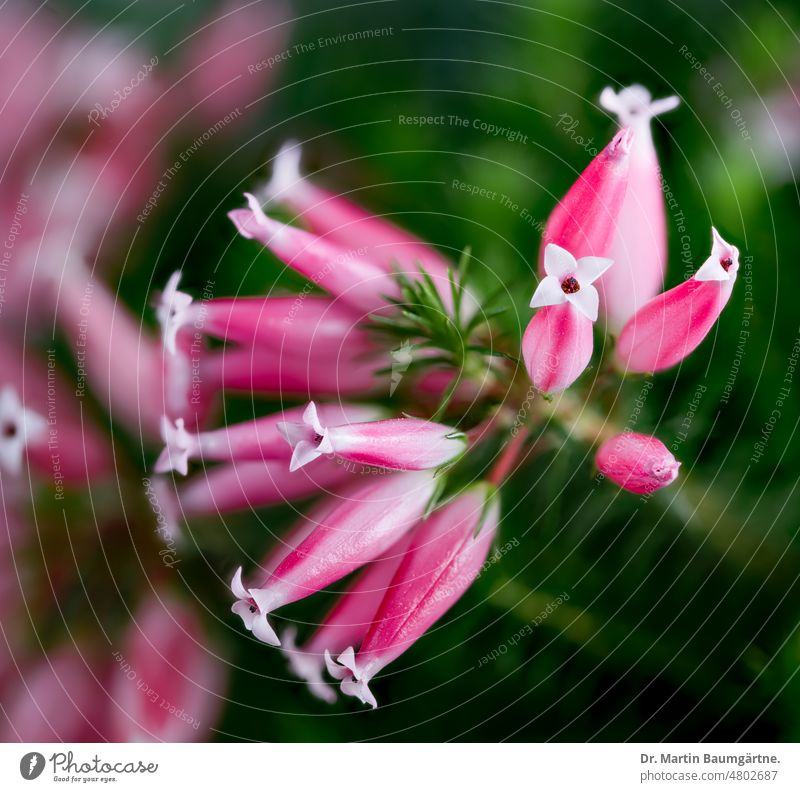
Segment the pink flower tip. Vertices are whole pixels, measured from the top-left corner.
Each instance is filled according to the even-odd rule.
[[[156,306],[156,315],[162,330],[162,339],[165,347],[170,354],[175,354],[177,335],[180,329],[187,323],[190,307],[193,301],[190,295],[178,290],[178,286],[181,278],[181,271],[175,271],[169,279]]]
[[[282,644],[274,630],[268,622],[267,617],[272,608],[272,598],[268,592],[257,589],[247,589],[244,585],[242,579],[242,568],[238,567],[232,579],[230,588],[237,600],[231,608],[232,612],[240,616],[246,629],[250,630],[256,638],[269,645],[278,647]]]
[[[19,398],[17,391],[13,386],[7,385],[0,390],[0,470],[15,476],[21,472],[24,453],[29,442],[42,437],[46,431],[47,423],[44,417],[33,411],[24,407]]]
[[[368,686],[369,679],[364,672],[357,664],[353,647],[348,647],[335,661],[326,649],[325,654],[325,660],[329,673],[336,679],[341,681],[341,689],[344,694],[358,698],[364,704],[370,705],[374,709],[378,708],[377,701]]]
[[[601,446],[596,455],[596,463],[599,470],[623,489],[638,494],[649,494],[672,483],[678,476],[680,464],[661,441],[652,436],[630,432],[624,432],[609,439]]]
[[[716,228],[712,227],[712,249],[710,255],[693,276],[696,281],[729,281],[735,279],[739,266],[739,251],[737,247],[726,242],[721,236]]]
[[[188,464],[189,456],[192,446],[192,439],[190,434],[186,431],[184,419],[180,417],[173,422],[166,416],[162,416],[161,431],[162,439],[165,445],[155,464],[154,469],[156,473],[166,473],[173,470],[185,476],[188,472]]]

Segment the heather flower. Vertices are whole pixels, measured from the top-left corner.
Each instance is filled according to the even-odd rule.
[[[328,652],[326,658],[330,674],[340,680],[342,693],[356,697],[363,703],[377,707],[377,702],[369,687],[370,680],[382,669],[402,654],[454,605],[471,585],[485,562],[499,522],[499,505],[490,485],[481,484],[465,491],[451,503],[441,508],[415,529],[411,544],[391,583],[357,654],[351,645],[335,661]]]
[[[466,449],[466,440],[463,433],[437,423],[410,418],[390,419],[379,421],[357,422],[331,426],[322,425],[315,403],[311,401],[304,411],[302,423],[283,422],[277,425],[279,430],[293,450],[290,466],[291,472],[324,455],[333,455],[366,465],[398,470],[422,470],[439,467],[451,462]]]
[[[739,249],[726,242],[712,227],[712,253],[690,279],[656,297],[640,309],[623,328],[615,349],[615,356],[619,367],[628,372],[656,372],[673,366],[680,362],[700,344],[712,328],[731,296],[739,265]]]
[[[359,484],[342,495],[341,501],[328,510],[304,540],[290,552],[260,586],[245,586],[242,581],[242,569],[238,569],[230,586],[237,600],[232,609],[257,638],[271,645],[280,646],[280,640],[268,621],[269,614],[277,608],[308,596],[326,587],[380,556],[402,537],[423,514],[435,488],[433,474],[426,472],[388,474],[365,484]]]
[[[616,93],[608,86],[600,95],[600,105],[617,116],[621,126],[633,130],[628,188],[616,222],[616,232],[608,255],[615,261],[615,266],[601,277],[598,284],[602,297],[603,311],[611,331],[618,333],[627,320],[662,288],[666,263],[666,217],[663,182],[651,131],[651,119],[676,108],[680,102],[675,95],[654,101],[649,91],[640,85],[632,85]]]

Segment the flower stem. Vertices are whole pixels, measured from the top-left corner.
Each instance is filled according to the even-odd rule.
[[[488,477],[489,482],[498,488],[508,476],[512,468],[517,460],[527,438],[527,427],[517,427],[518,432],[506,444]]]

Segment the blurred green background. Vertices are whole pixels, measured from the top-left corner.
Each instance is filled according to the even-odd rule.
[[[454,255],[472,244],[480,283],[505,282],[517,303],[505,319],[508,332],[519,335],[528,319],[539,240],[536,228],[591,158],[575,134],[603,147],[615,125],[595,104],[602,87],[642,83],[657,96],[678,94],[684,103],[653,126],[663,172],[685,218],[694,264],[706,258],[712,222],[745,256],[735,293],[716,330],[678,371],[656,376],[637,427],[678,445],[683,474],[676,487],[646,502],[594,480],[590,451],[557,433],[505,489],[502,542],[517,542],[443,621],[374,682],[381,709],[369,713],[350,700],[328,708],[290,678],[279,652],[253,642],[227,614],[229,596],[218,582],[242,557],[226,532],[257,556],[284,515],[273,511],[192,529],[199,549],[181,574],[229,647],[233,682],[218,738],[256,740],[793,740],[800,737],[798,477],[798,385],[793,384],[761,459],[750,460],[773,411],[800,328],[798,194],[791,167],[798,107],[791,91],[800,76],[797,4],[630,2],[618,4],[588,0],[525,2],[384,0],[352,4],[294,2],[290,46],[350,32],[391,27],[381,38],[341,42],[290,57],[277,68],[269,95],[252,108],[246,128],[203,149],[184,170],[133,245],[124,277],[111,276],[124,298],[152,324],[151,293],[179,266],[190,290],[215,277],[219,293],[257,293],[274,286],[277,268],[236,235],[224,213],[242,202],[241,192],[266,174],[265,165],[285,139],[304,141],[305,166],[321,183],[395,219]],[[155,52],[163,52],[215,5],[188,3],[166,19],[160,2],[94,2],[87,4],[53,3],[94,26],[109,20],[120,36],[141,34]],[[643,384],[627,382],[609,406],[623,424]],[[670,216],[671,286],[685,277],[681,241]],[[454,179],[507,195],[518,208],[453,189]],[[524,638],[509,641],[563,592],[570,596]],[[475,119],[520,132],[514,141],[473,128]],[[691,66],[702,62],[730,100],[729,106]],[[448,116],[444,125],[401,124],[399,116]],[[699,386],[705,387],[684,438],[681,429]],[[313,620],[321,608],[306,604],[286,614]],[[734,365],[738,372],[727,402],[720,401]],[[572,136],[558,122],[564,113],[578,122]],[[752,309],[748,335],[742,343],[743,320]]]

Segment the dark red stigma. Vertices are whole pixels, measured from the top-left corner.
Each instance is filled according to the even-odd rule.
[[[729,270],[733,263],[731,258],[726,258],[719,261],[722,267],[726,272]]]
[[[561,287],[562,291],[566,294],[572,294],[578,292],[580,289],[580,285],[574,276],[569,276],[561,282]]]

